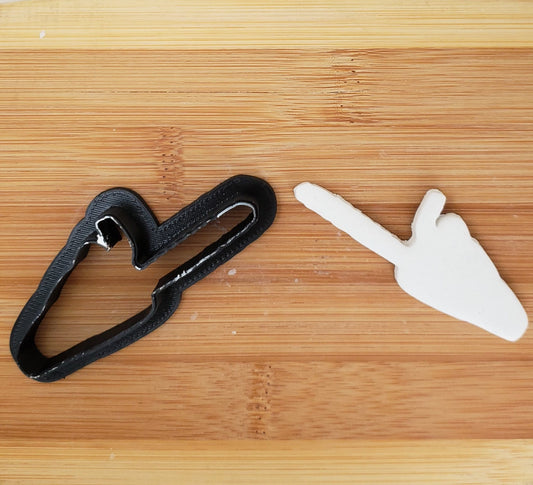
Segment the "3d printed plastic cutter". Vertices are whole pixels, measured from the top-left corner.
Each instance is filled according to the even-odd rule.
[[[88,206],[85,217],[74,227],[66,243],[46,271],[37,289],[24,307],[15,323],[11,334],[10,345],[12,356],[23,373],[36,381],[49,382],[60,379],[99,359],[117,351],[138,340],[164,323],[178,307],[183,291],[235,255],[260,236],[273,222],[276,212],[276,197],[270,185],[262,179],[245,175],[238,175],[227,180],[202,196],[161,224],[157,220],[141,197],[131,190],[120,188],[110,189],[98,195]],[[127,320],[52,357],[45,357],[35,345],[36,332],[46,313],[58,298],[62,288],[71,272],[86,256],[92,243],[111,249],[121,238],[121,232],[127,237],[132,249],[132,264],[139,269],[143,269],[213,220],[238,206],[248,206],[252,212],[232,229],[191,259],[161,278],[152,293],[152,305]]]

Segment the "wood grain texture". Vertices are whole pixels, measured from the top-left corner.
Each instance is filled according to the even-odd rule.
[[[531,315],[533,308],[533,58],[530,2],[442,3],[390,2],[302,3],[300,7],[227,2],[180,4],[174,10],[163,0],[154,3],[42,0],[0,5],[0,322],[0,371],[4,391],[0,400],[0,483],[69,483],[168,482],[177,477],[195,483],[303,483],[528,483],[531,479],[533,339],[529,332],[514,345],[423,306],[396,287],[391,265],[337,231],[294,200],[292,187],[309,179],[339,193],[401,237],[408,238],[414,211],[427,188],[438,187],[449,197],[446,209],[461,214]],[[7,344],[13,322],[91,199],[106,187],[125,186],[140,192],[161,220],[236,172],[267,178],[278,194],[279,212],[273,227],[249,248],[187,291],[177,312],[164,326],[132,346],[57,383],[46,385],[27,380],[13,364]],[[41,327],[37,342],[49,355],[117,323],[148,304],[150,292],[158,278],[229,227],[240,216],[234,214],[202,232],[142,273],[131,268],[129,247],[122,242],[108,254],[96,247],[70,278],[61,297]]]
[[[239,48],[259,47],[264,48],[310,47],[349,48],[474,47],[532,47],[533,4],[527,0],[468,2],[457,0],[410,0],[404,3],[393,0],[306,0],[297,2],[244,0],[153,0],[147,3],[136,0],[31,0],[0,6],[0,20],[2,24],[1,42],[7,48],[25,49],[78,48],[106,49],[113,48]]]
[[[29,443],[17,439],[0,442],[0,455],[5,459],[0,475],[4,483],[37,483],[45,485],[56,485],[59,480],[70,483],[96,484],[192,483],[241,484],[258,483],[327,484],[448,484],[455,483],[474,484],[529,483],[533,468],[531,461],[532,447],[530,442],[520,440],[366,441],[235,441],[225,442],[145,440],[135,441],[40,441]]]

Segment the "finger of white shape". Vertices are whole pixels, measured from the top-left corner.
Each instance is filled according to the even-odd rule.
[[[443,210],[446,200],[445,195],[437,189],[432,189],[427,191],[418,208],[413,219],[412,225],[412,230],[413,236],[422,235],[426,232],[435,229],[437,220]]]
[[[294,188],[295,198],[308,208],[327,220],[339,229],[345,232],[360,243],[396,265],[401,261],[407,249],[400,239],[357,209],[341,197],[317,185],[305,181]]]

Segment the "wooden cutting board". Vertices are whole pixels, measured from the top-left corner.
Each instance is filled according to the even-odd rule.
[[[0,411],[0,483],[410,483],[529,483],[533,478],[533,336],[530,332],[513,344],[423,306],[397,288],[390,265],[298,204],[291,189],[306,179],[339,193],[402,238],[408,238],[413,214],[426,189],[437,187],[448,196],[447,210],[461,214],[526,308],[533,315],[533,3],[521,1],[474,3],[443,1],[300,2],[296,4],[224,1],[217,2],[30,0],[0,5],[0,304],[0,373],[3,388]],[[179,309],[165,325],[137,343],[55,384],[40,384],[23,377],[11,359],[8,344],[12,323],[92,198],[102,190],[120,185],[138,191],[162,221],[227,177],[243,172],[265,178],[276,189],[279,205],[276,222],[262,238],[185,293]],[[69,280],[57,305],[50,311],[36,339],[46,354],[54,353],[122,321],[147,305],[157,278],[197,252],[239,218],[236,214],[198,235],[142,273],[131,268],[129,247],[122,242],[109,253],[95,248]]]

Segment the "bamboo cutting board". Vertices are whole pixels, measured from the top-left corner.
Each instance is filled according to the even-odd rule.
[[[282,2],[173,2],[30,0],[0,5],[0,194],[2,230],[0,234],[0,373],[3,384],[0,412],[0,483],[308,483],[529,483],[533,478],[533,362],[533,338],[530,332],[514,345],[425,307],[401,291],[393,279],[392,266],[302,207],[291,194],[296,183],[309,180],[339,193],[402,238],[408,238],[415,209],[427,189],[437,187],[448,196],[446,210],[460,213],[531,315],[533,310],[533,3],[521,1],[474,3],[450,2],[303,2],[290,6]],[[179,309],[163,327],[131,346],[55,384],[40,384],[23,377],[11,359],[8,344],[12,323],[92,198],[107,187],[124,186],[140,192],[161,221],[223,180],[239,172],[263,177],[273,185],[279,200],[278,216],[270,231],[243,252],[185,292]],[[196,236],[142,273],[131,268],[129,247],[122,242],[108,254],[96,247],[70,278],[61,297],[40,328],[37,342],[50,355],[116,324],[148,305],[154,282],[238,220],[234,214]]]

